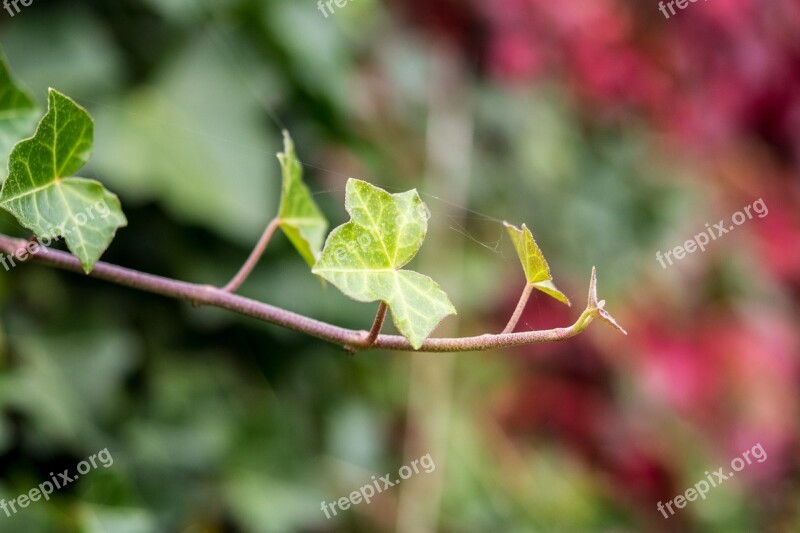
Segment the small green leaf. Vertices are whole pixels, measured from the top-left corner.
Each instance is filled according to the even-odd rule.
[[[333,230],[326,241],[321,257],[312,271],[333,284],[349,297],[362,302],[384,301],[389,307],[396,327],[409,341],[417,350],[444,317],[457,313],[448,297],[432,279],[416,272],[400,269],[416,255],[426,235],[428,218],[424,204],[415,190],[393,195],[364,181],[349,179],[346,188],[346,210],[351,216],[351,221]]]
[[[278,217],[283,231],[308,264],[313,267],[321,252],[328,226],[328,222],[314,201],[309,190],[302,180],[302,165],[297,159],[294,144],[288,132],[284,132],[284,152],[278,154],[282,169],[282,193]]]
[[[504,222],[523,267],[528,284],[532,285],[537,289],[568,305],[571,305],[567,297],[557,289],[552,280],[550,269],[540,249],[528,228],[524,223],[520,229],[511,224]]]
[[[9,154],[16,143],[30,135],[34,128],[39,111],[31,97],[20,87],[13,80],[4,55],[0,51],[0,182],[5,177],[6,173]]]
[[[89,272],[113,239],[117,229],[127,224],[117,197],[96,181],[70,176],[79,170],[88,161],[93,141],[93,123],[89,113],[69,98],[51,89],[48,98],[49,108],[32,138],[22,141],[15,146],[9,158],[9,176],[0,193],[0,206],[13,214],[22,225],[31,230],[41,239],[65,238],[68,247],[80,260],[85,272]]]

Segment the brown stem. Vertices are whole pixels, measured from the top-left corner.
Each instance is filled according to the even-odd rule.
[[[240,269],[238,273],[233,277],[229,283],[222,288],[223,292],[234,293],[241,286],[253,270],[262,256],[268,245],[273,235],[281,223],[279,218],[275,218],[269,223],[257,244],[246,261]]]
[[[366,332],[366,336],[353,345],[345,345],[344,348],[349,355],[355,355],[357,351],[370,349],[375,343],[382,328],[388,308],[387,304],[381,300],[373,324],[369,332]]]
[[[364,349],[368,349],[374,344],[378,337],[382,328],[388,308],[387,304],[383,301],[381,301],[372,327],[364,343]]]
[[[522,314],[531,294],[534,287],[533,284],[528,283],[525,287],[516,308],[504,330],[502,332],[503,334],[512,333],[516,326]]]
[[[222,290],[212,286],[194,284],[153,275],[98,261],[89,277],[172,298],[193,301],[206,305],[218,307],[274,324],[343,346],[357,346],[368,332],[347,329],[320,321]],[[579,334],[598,314],[598,308],[590,305],[571,327],[506,334],[487,334],[478,336],[458,338],[428,338],[417,351],[428,352],[455,352],[482,351],[491,349],[565,340]],[[48,265],[83,275],[81,263],[69,253],[49,249],[46,253],[32,256],[30,261]],[[407,339],[401,336],[379,334],[370,348],[400,351],[415,351]],[[0,251],[10,254],[17,250],[25,241],[0,234]]]

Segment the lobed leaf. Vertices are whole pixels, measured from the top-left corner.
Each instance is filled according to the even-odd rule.
[[[40,112],[30,95],[14,82],[4,56],[0,51],[0,182],[5,177],[9,154],[16,143],[30,135],[33,130]]]
[[[558,300],[566,304],[571,305],[568,299],[553,283],[549,266],[544,257],[542,252],[529,229],[523,224],[521,229],[511,224],[504,222],[506,228],[520,259],[528,284]]]
[[[278,217],[283,231],[306,262],[313,267],[321,252],[328,226],[328,222],[313,199],[309,190],[302,180],[302,164],[297,160],[294,144],[288,132],[284,132],[284,152],[277,154],[282,168],[282,193]]]
[[[117,229],[127,224],[118,199],[97,181],[71,176],[83,167],[88,160],[93,142],[93,122],[87,111],[67,97],[51,89],[48,96],[48,111],[39,124],[33,137],[16,144],[9,158],[9,175],[0,193],[0,206],[15,215],[20,224],[31,230],[41,239],[64,237],[68,247],[79,259],[85,271],[89,272],[113,239]]]
[[[363,302],[384,301],[388,306],[397,329],[407,338],[414,348],[418,349],[444,317],[457,313],[448,297],[434,280],[411,270],[401,270],[418,252],[426,235],[428,218],[424,204],[415,190],[393,195],[364,181],[349,179],[346,188],[346,209],[352,218],[349,222],[333,230],[328,237],[319,260],[313,269],[313,273],[330,282],[351,298]]]

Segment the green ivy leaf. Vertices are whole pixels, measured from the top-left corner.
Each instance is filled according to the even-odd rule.
[[[313,199],[309,190],[302,180],[302,166],[296,156],[294,144],[288,132],[284,132],[284,152],[277,155],[282,167],[282,193],[278,217],[280,221],[280,227],[309,266],[313,267],[321,252],[328,226],[328,222]]]
[[[549,266],[529,229],[523,223],[522,230],[511,224],[504,222],[521,262],[528,284],[541,291],[566,304],[571,305],[567,297],[557,289],[553,282]]]
[[[9,176],[0,193],[0,206],[13,214],[22,225],[31,230],[41,239],[65,238],[68,247],[79,259],[85,271],[89,272],[113,239],[117,229],[127,224],[117,197],[96,181],[70,176],[83,167],[88,160],[93,141],[93,122],[88,112],[67,97],[51,89],[48,98],[48,112],[42,119],[33,137],[16,144],[9,158]]]
[[[39,111],[32,98],[19,86],[13,80],[4,55],[0,51],[0,182],[5,177],[9,153],[16,143],[30,135],[34,128]]]
[[[364,181],[349,179],[346,188],[346,209],[352,218],[349,222],[333,230],[326,241],[321,257],[312,272],[329,281],[349,297],[362,302],[383,301],[388,305],[397,328],[417,350],[443,318],[456,312],[448,297],[432,279],[416,272],[400,269],[416,255],[426,235],[428,218],[424,204],[415,190],[393,195]]]

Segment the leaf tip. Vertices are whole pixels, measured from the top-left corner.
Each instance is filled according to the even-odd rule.
[[[597,284],[596,267],[593,265],[590,281],[588,300],[587,306],[590,308],[594,308],[597,307]]]
[[[623,328],[605,308],[605,300],[598,301],[597,296],[597,279],[596,268],[593,266],[591,275],[587,307],[591,311],[592,315],[600,319],[607,324],[616,329],[625,335],[628,335],[627,331]]]
[[[284,147],[284,154],[288,154],[294,152],[294,148],[295,148],[293,140],[288,130],[284,129],[282,132]]]

